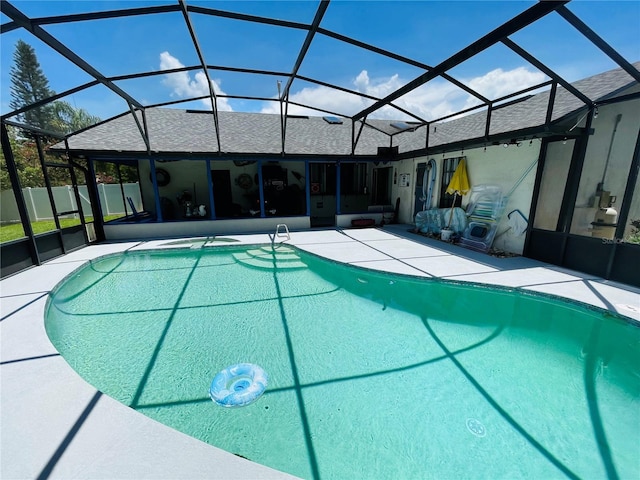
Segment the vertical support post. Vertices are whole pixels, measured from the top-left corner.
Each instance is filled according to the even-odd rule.
[[[157,183],[157,179],[155,165],[155,160],[152,158],[150,158],[150,167],[151,177],[154,194],[155,205],[156,211],[156,221],[161,222],[163,221],[159,191]]]
[[[211,166],[211,162],[210,158],[206,158],[207,181],[209,193],[209,199],[210,207],[209,218],[213,220],[217,219],[215,211],[215,201],[213,187],[212,175]]]
[[[531,232],[534,227],[533,226],[535,222],[542,179],[546,161],[546,156],[549,142],[547,140],[543,140],[541,144],[538,160],[538,165],[534,182],[534,186],[532,195],[531,206],[529,214],[529,222],[528,222],[523,250],[525,256],[529,256],[529,252],[531,237]]]
[[[559,215],[557,231],[563,232],[567,234],[570,233],[570,228],[578,193],[585,156],[588,144],[589,132],[591,128],[593,117],[593,108],[588,113],[585,127],[581,136],[576,140],[568,174],[568,181],[565,190]]]
[[[615,234],[615,238],[619,239],[623,239],[626,225],[629,219],[628,218],[635,190],[638,188],[638,181],[640,166],[640,130],[637,137],[633,156],[621,205]]]
[[[32,261],[35,265],[40,265],[41,263],[32,227],[29,218],[15,163],[15,162],[6,125],[1,122],[0,129],[0,140],[6,164],[9,177],[20,217],[24,232],[28,239],[28,245],[29,251]]]
[[[95,171],[92,159],[88,159],[87,162],[88,171],[87,180],[87,187],[92,208],[92,212],[94,220],[94,231],[98,242],[105,239],[103,214],[96,179]],[[104,195],[104,187],[103,189],[103,194],[106,203],[106,195]]]
[[[625,228],[627,224],[629,213],[635,190],[638,188],[638,179],[640,168],[640,131],[637,138],[633,156],[619,214],[614,237],[617,240],[623,241]],[[609,279],[615,262],[615,258],[618,248],[618,241],[615,241],[612,246],[605,274],[605,278]]]
[[[336,214],[341,214],[341,162],[337,160],[336,165]]]
[[[589,133],[593,119],[594,110],[592,108],[588,113],[583,134],[576,140],[568,173],[568,178],[563,197],[556,230],[563,233],[561,248],[561,266],[564,262],[570,230],[580,183],[583,166],[588,143]]]
[[[311,186],[310,177],[310,162],[307,160],[305,160],[305,186],[306,208],[306,215],[310,217],[311,215],[311,203],[310,184]]]
[[[265,218],[266,214],[265,215],[264,194],[263,174],[262,169],[262,160],[258,160],[258,182],[259,192],[260,214],[260,218]]]

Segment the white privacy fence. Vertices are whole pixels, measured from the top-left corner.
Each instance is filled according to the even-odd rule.
[[[44,187],[33,188],[27,187],[22,190],[29,216],[32,221],[54,219],[47,191]],[[125,215],[125,207],[123,201],[122,192],[119,184],[98,184],[98,191],[103,215]],[[71,186],[62,186],[60,187],[52,187],[52,191],[56,208],[59,213],[69,211],[78,210],[75,194]],[[11,223],[20,221],[19,214],[12,190],[5,190],[0,193],[0,223]],[[123,184],[125,198],[130,196],[137,210],[142,211],[142,202],[138,183]],[[87,186],[81,185],[78,188],[83,212],[87,217],[92,215]],[[77,218],[78,214],[69,214],[67,218]],[[130,208],[127,204],[128,214],[132,213]]]

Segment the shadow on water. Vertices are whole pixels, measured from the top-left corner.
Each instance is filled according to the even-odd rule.
[[[314,479],[319,480],[320,476],[317,460],[311,436],[311,432],[303,398],[301,386],[291,339],[280,286],[278,277],[275,252],[272,252],[273,272],[273,276],[276,289],[281,317],[284,330],[288,354],[294,383],[294,387],[300,413],[309,460],[310,468]]]
[[[302,388],[316,387],[329,384],[351,381],[397,373],[412,370],[444,360],[448,359],[449,355],[443,355],[405,366],[357,375],[345,377],[329,379],[320,381],[302,384],[299,386]],[[499,325],[491,334],[484,339],[476,343],[452,352],[452,355],[457,355],[461,353],[473,350],[487,344],[500,335],[505,326]],[[285,387],[275,389],[269,389],[265,394],[282,392],[292,390],[295,386]]]
[[[567,477],[574,479],[580,478],[542,445],[499,404],[470,372],[464,368],[457,356],[465,352],[478,348],[491,342],[502,333],[506,325],[501,323],[485,338],[473,344],[457,350],[450,351],[432,328],[427,318],[422,317],[422,322],[431,337],[445,354],[408,365],[361,374],[338,378],[334,378],[303,384],[300,379],[284,303],[285,299],[317,296],[334,292],[345,287],[341,287],[325,292],[287,296],[283,297],[278,276],[280,271],[277,267],[275,253],[272,253],[273,279],[276,291],[275,298],[223,303],[219,305],[236,305],[277,300],[284,333],[293,381],[293,385],[274,389],[267,389],[265,395],[287,391],[295,391],[312,479],[316,480],[321,478],[319,465],[311,434],[311,427],[304,400],[304,389],[334,383],[354,381],[364,378],[386,375],[418,368],[445,360],[450,360],[461,373],[497,412],[531,445],[544,457]],[[584,381],[590,416],[601,457],[609,479],[617,479],[618,477],[600,415],[596,391],[595,379],[599,363],[596,350],[598,339],[599,329],[594,329],[585,350],[587,354],[585,362]],[[160,354],[174,318],[180,309],[201,307],[179,307],[182,300],[201,260],[203,253],[200,249],[173,307],[166,309],[160,309],[168,312],[168,317],[129,406],[138,410],[171,407],[210,402],[209,396],[162,403],[146,404],[140,402],[145,387]],[[48,478],[59,459],[101,395],[99,391],[69,433],[38,478]],[[388,298],[377,298],[384,307],[387,303]],[[107,312],[115,314],[120,312]]]
[[[495,410],[522,436],[547,459],[567,476],[567,477],[578,480],[580,477],[570,470],[570,469],[554,456],[515,420],[480,384],[461,364],[454,353],[450,352],[431,327],[427,319],[423,317],[422,322],[430,335],[456,367]]]
[[[269,297],[258,299],[245,300],[230,302],[210,303],[186,306],[181,306],[178,310],[185,310],[215,307],[222,307],[237,306],[275,301],[281,298],[286,299],[306,298],[314,296],[318,296],[327,295],[339,291],[340,287],[325,291],[309,294],[302,294],[277,297]],[[112,315],[116,316],[126,314],[162,312],[171,312],[176,309],[175,305],[171,307],[152,308],[119,310],[115,311],[104,311],[85,313],[80,313],[72,311],[68,311],[61,308],[59,303],[51,306],[63,314],[73,317],[83,317],[106,316]]]
[[[103,257],[97,260],[91,260],[86,268],[98,274],[99,277],[74,293],[73,295],[59,299],[60,301],[65,302],[75,299],[105,280],[111,275],[116,274],[132,274],[139,275],[145,272],[156,272],[161,271],[165,272],[191,270],[192,275],[194,265],[189,266],[165,268],[153,268],[145,269],[137,265],[134,270],[118,270],[128,261],[132,259],[152,255],[147,252],[134,252],[132,253],[126,252],[110,255],[112,256]],[[107,268],[102,268],[105,259],[117,258],[118,260],[114,266]],[[57,295],[60,293],[55,291],[53,293]],[[200,255],[196,261],[200,261]],[[156,252],[154,255],[158,255]]]
[[[597,373],[600,357],[597,353],[597,346],[601,328],[601,322],[595,322],[588,341],[584,349],[585,355],[584,378],[585,390],[589,411],[594,433],[602,460],[606,470],[608,479],[615,480],[619,479],[613,460],[602,422],[598,402],[595,381]]]
[[[273,276],[279,302],[279,306],[285,335],[287,348],[294,382],[294,386],[271,390],[265,393],[273,393],[285,390],[294,390],[296,395],[309,459],[310,468],[314,479],[320,479],[320,471],[313,444],[309,422],[304,402],[303,393],[303,388],[313,387],[324,384],[355,380],[362,378],[387,374],[405,370],[408,370],[449,358],[451,354],[446,351],[446,355],[408,366],[360,375],[336,379],[332,379],[303,385],[300,380],[297,368],[293,346],[289,331],[288,323],[278,278],[277,260],[274,252],[272,252],[273,272]],[[499,335],[504,326],[498,326],[490,336],[474,345],[461,349],[457,353],[470,350],[491,341]],[[384,307],[386,308],[386,302],[383,302]]]
[[[158,341],[143,375],[138,385],[138,387],[129,406],[135,409],[138,405],[138,403],[161,350],[165,339],[177,312],[179,311],[179,306],[182,299],[186,292],[191,279],[195,273],[198,265],[202,257],[202,252],[198,251],[197,258],[192,266],[188,276],[185,281],[172,310],[166,322],[163,330]]]
[[[277,388],[269,388],[263,393],[266,395],[285,392],[294,390],[298,388],[303,389],[321,386],[330,384],[353,381],[379,376],[387,375],[415,369],[428,365],[436,363],[449,358],[446,354],[420,362],[400,367],[357,375],[330,379],[307,383],[301,383],[294,385]],[[154,408],[167,408],[178,406],[203,403],[207,403],[211,401],[210,396],[197,398],[167,402],[163,402],[148,404],[140,404],[135,408],[139,410]],[[498,336],[505,327],[501,324],[486,338],[474,344],[452,352],[452,355],[457,355],[480,347],[490,342]]]
[[[303,295],[283,296],[278,276],[279,272],[274,255],[273,262],[273,279],[276,291],[276,297],[268,300],[277,300],[284,333],[293,381],[293,385],[276,389],[267,389],[265,395],[287,391],[295,392],[312,478],[321,479],[320,468],[313,443],[310,424],[304,401],[304,389],[327,384],[354,381],[364,378],[392,374],[418,368],[450,358],[450,353],[420,362],[405,366],[341,378],[335,378],[304,384],[300,381],[295,355],[293,342],[291,338],[287,316],[284,305],[284,300],[291,298],[310,297],[334,292],[342,288],[337,288],[330,291]],[[206,403],[211,401],[208,397],[204,397],[167,402],[149,404],[139,403],[148,379],[159,355],[173,319],[179,310],[179,306],[200,260],[197,260],[184,284],[176,302],[167,320],[163,331],[151,356],[147,367],[141,378],[136,392],[130,405],[134,409],[141,410],[153,408],[163,408]],[[504,326],[499,324],[487,337],[476,343],[457,350],[453,354],[459,354],[477,348],[490,342],[501,334]],[[242,302],[232,302],[227,304],[238,304],[259,302],[265,299]]]

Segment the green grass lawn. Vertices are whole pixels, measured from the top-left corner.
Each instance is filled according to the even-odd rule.
[[[25,236],[23,228],[21,223],[16,223],[14,224],[0,225],[0,243],[9,241],[21,238]],[[32,222],[31,224],[34,234],[38,234],[48,232],[56,229],[54,220],[41,220],[43,221]],[[60,227],[65,228],[80,224],[80,219],[59,219]],[[120,218],[122,215],[114,215],[105,217],[104,222],[117,218]],[[93,217],[88,217],[84,220],[88,223],[93,221]]]

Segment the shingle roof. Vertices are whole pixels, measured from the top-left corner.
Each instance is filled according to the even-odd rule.
[[[176,153],[199,153],[218,152],[213,113],[163,108],[150,108],[145,111],[151,152]],[[274,114],[246,113],[222,111],[218,113],[220,149],[223,153],[242,154],[279,154],[282,150],[280,115]],[[347,156],[351,154],[352,124],[347,120],[342,124],[331,124],[318,117],[293,117],[287,119],[285,149],[287,154],[318,156]],[[92,127],[68,138],[69,149],[73,151],[146,152],[146,146],[131,113]],[[550,92],[546,91],[517,102],[492,110],[490,135],[503,134],[544,125]],[[358,141],[355,155],[376,155],[379,147],[387,147],[391,145],[389,136],[381,132],[394,133],[392,144],[399,147],[400,154],[424,149],[426,142],[426,127],[422,126],[414,131],[398,132],[388,120],[368,120],[368,124],[376,128],[365,127]],[[429,125],[429,146],[434,147],[483,137],[485,132],[486,110],[446,122]],[[608,97],[615,96],[637,83],[623,69],[615,69],[576,82],[572,85],[596,103]],[[558,121],[570,114],[585,109],[584,103],[564,88],[559,87],[555,99],[553,121]],[[52,150],[62,150],[65,146],[61,143],[54,146]],[[143,114],[136,112],[141,124]]]

